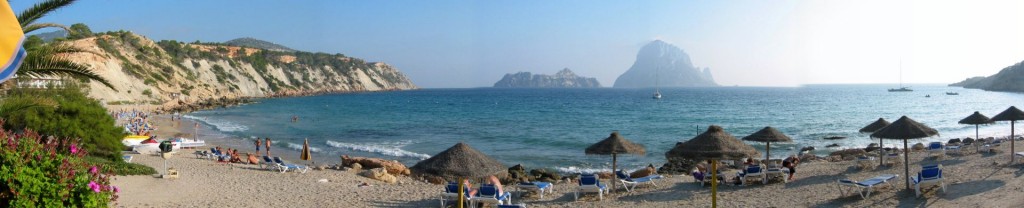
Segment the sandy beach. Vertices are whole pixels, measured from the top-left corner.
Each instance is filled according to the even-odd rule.
[[[727,185],[720,186],[718,202],[721,207],[1018,207],[1024,203],[1024,198],[1015,197],[1024,193],[1024,182],[1018,179],[1024,174],[1020,164],[1006,165],[1009,160],[1009,145],[1002,145],[997,154],[968,153],[963,155],[951,154],[939,159],[927,157],[925,152],[911,152],[910,174],[917,174],[922,164],[942,164],[947,187],[946,193],[931,187],[923,197],[915,197],[913,190],[904,190],[904,165],[886,166],[864,169],[857,168],[854,161],[828,162],[822,160],[801,163],[795,178],[788,183],[777,182],[745,186]],[[116,207],[439,207],[438,195],[443,190],[442,186],[400,177],[397,184],[389,184],[358,176],[356,171],[327,170],[311,170],[305,173],[261,170],[258,165],[218,163],[207,159],[199,159],[189,150],[181,150],[178,154],[167,160],[168,166],[180,171],[180,179],[163,179],[150,176],[118,176],[111,182],[122,189]],[[702,187],[689,175],[667,175],[654,186],[642,186],[630,194],[621,189],[599,202],[596,197],[587,197],[577,201],[572,200],[575,184],[564,182],[556,183],[554,192],[541,199],[535,196],[520,197],[516,195],[511,201],[516,204],[523,203],[530,207],[710,207],[710,187]],[[898,174],[900,179],[892,181],[894,189],[887,186],[876,188],[869,198],[865,199],[851,192],[841,195],[835,180],[844,179],[864,180],[882,174]],[[167,117],[157,116],[153,122],[160,127],[156,135],[170,135],[191,132],[191,123],[168,128],[171,124]],[[164,160],[157,155],[136,155],[132,162],[162,169]],[[514,186],[505,189],[515,192]],[[363,182],[371,186],[360,187]]]

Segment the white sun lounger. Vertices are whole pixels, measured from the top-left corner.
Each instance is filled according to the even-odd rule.
[[[873,187],[874,188],[883,184],[889,184],[890,188],[895,188],[893,184],[888,182],[894,179],[898,178],[898,175],[886,174],[862,181],[858,181],[847,179],[842,179],[837,181],[837,185],[842,195],[846,195],[844,186],[847,187],[853,187],[857,189],[860,196],[864,199],[869,198]]]

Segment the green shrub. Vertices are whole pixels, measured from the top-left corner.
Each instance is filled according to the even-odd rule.
[[[141,93],[144,95],[148,96],[152,95],[152,91],[150,89],[146,89]]]
[[[0,168],[0,181],[4,181],[0,186],[0,207],[106,207],[112,201],[116,200],[118,189],[109,184],[110,173],[105,171],[99,171],[105,167],[99,166],[92,166],[83,159],[88,151],[80,148],[74,140],[66,139],[45,138],[30,130],[25,130],[24,135],[17,135],[8,131],[0,131]]]
[[[119,159],[111,160],[107,158],[103,158],[87,156],[85,159],[87,162],[95,166],[102,167],[102,172],[109,172],[115,175],[150,175],[157,174],[157,172],[154,168],[139,164],[130,163],[124,162],[124,160]]]
[[[99,101],[89,98],[75,85],[66,85],[64,89],[35,90],[11,89],[5,101],[21,99],[51,99],[56,103],[56,107],[48,106],[36,107],[18,111],[8,112],[4,116],[8,120],[2,125],[6,129],[32,129],[59,137],[72,138],[81,138],[81,145],[93,155],[114,159],[119,159],[124,146],[120,141],[125,136],[124,129],[115,125],[115,121],[101,105]]]

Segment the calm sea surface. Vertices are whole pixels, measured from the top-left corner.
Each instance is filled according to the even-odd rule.
[[[304,138],[309,138],[316,159],[334,164],[342,154],[400,160],[410,166],[459,142],[464,142],[508,165],[523,164],[528,168],[549,167],[567,171],[590,171],[610,167],[610,156],[584,155],[586,147],[607,137],[613,131],[618,131],[625,137],[646,147],[647,155],[619,157],[620,167],[634,169],[652,163],[659,166],[665,162],[664,153],[677,142],[689,140],[714,123],[739,139],[766,126],[773,126],[796,140],[789,144],[773,144],[772,157],[782,157],[795,153],[802,146],[815,146],[817,155],[844,148],[863,147],[875,141],[856,131],[880,117],[893,122],[904,114],[939,131],[941,136],[912,142],[943,141],[953,138],[974,137],[974,126],[957,124],[959,120],[977,111],[991,117],[1012,105],[1024,108],[1024,94],[982,91],[935,85],[915,86],[913,92],[887,92],[888,85],[811,85],[794,88],[730,87],[712,88],[662,88],[663,100],[651,99],[653,89],[430,89],[411,91],[344,94],[262,100],[258,103],[229,108],[194,112],[185,117],[202,122],[208,129],[201,133],[204,139],[219,139],[238,144],[251,144],[253,137],[271,137],[275,142],[275,151],[300,149]],[[1009,123],[998,123],[981,128],[982,137],[1009,135]],[[846,136],[844,140],[822,140],[829,136]],[[885,140],[885,147],[903,143],[894,140]],[[751,143],[763,152],[763,143]],[[300,117],[298,122],[290,122],[292,115]],[[839,148],[823,147],[838,142]],[[948,90],[960,95],[945,95]]]

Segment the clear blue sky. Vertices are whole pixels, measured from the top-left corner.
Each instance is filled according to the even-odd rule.
[[[817,83],[895,83],[902,59],[903,81],[910,83],[950,83],[972,76],[989,75],[1024,59],[1024,3],[1015,1],[726,1],[296,1],[249,0],[245,1],[161,1],[94,0],[78,2],[38,21],[64,24],[85,23],[94,31],[127,30],[158,40],[221,42],[240,37],[252,37],[278,43],[298,50],[336,53],[393,64],[422,87],[489,87],[504,74],[522,71],[550,74],[567,67],[584,76],[594,77],[607,86],[630,67],[639,48],[649,41],[660,39],[683,48],[698,67],[710,67],[718,83],[726,85],[790,86]],[[36,1],[10,0],[16,13]]]

